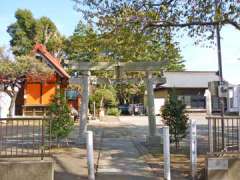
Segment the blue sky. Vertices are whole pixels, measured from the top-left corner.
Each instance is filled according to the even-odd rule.
[[[0,46],[9,46],[9,42],[10,38],[7,32],[6,33],[7,26],[15,21],[14,15],[15,11],[19,8],[30,9],[36,19],[42,16],[48,16],[56,25],[61,33],[67,36],[71,35],[76,25],[82,16],[73,9],[74,3],[70,0],[39,0],[41,1],[33,0],[1,0],[0,13]],[[240,84],[240,59],[240,38],[240,32],[229,26],[222,29],[221,36],[222,34],[222,41],[223,69],[223,74],[225,79],[232,83]],[[181,39],[180,44],[182,55],[184,58],[187,70],[217,70],[217,52],[215,48],[203,48],[199,46],[194,46],[192,41],[189,37],[185,37]]]

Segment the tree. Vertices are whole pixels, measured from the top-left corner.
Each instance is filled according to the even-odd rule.
[[[182,70],[184,67],[178,44],[173,42],[169,34],[166,33],[163,35],[156,30],[151,33],[146,33],[142,32],[140,27],[137,25],[133,27],[125,27],[120,29],[114,30],[114,28],[111,24],[107,27],[113,31],[98,31],[102,27],[96,26],[94,30],[91,25],[84,24],[80,21],[75,30],[74,34],[68,39],[68,43],[66,47],[66,52],[68,55],[68,59],[72,60],[89,61],[93,62],[100,61],[115,62],[119,61],[123,62],[136,61],[157,61],[168,60],[169,62],[166,68],[173,70]],[[111,17],[111,19],[116,19],[115,17]]]
[[[74,33],[68,40],[68,44],[66,47],[66,54],[68,54],[68,59],[72,60],[94,62],[101,61],[114,62],[145,61],[159,61],[168,60],[167,65],[162,69],[178,71],[184,69],[183,61],[177,44],[172,42],[171,37],[167,33],[163,36],[156,30],[149,34],[142,32],[140,27],[137,25],[134,27],[127,27],[109,32],[110,31],[99,31],[95,30],[89,25],[85,24],[80,21],[76,28]],[[129,103],[129,97],[136,92],[138,94],[143,94],[143,84],[139,83],[132,84],[128,83],[122,85],[116,85],[116,87],[118,98],[121,103],[128,101]],[[143,79],[144,73],[124,73],[120,78],[122,79],[133,78]],[[108,79],[114,78],[113,72],[92,72],[93,75]],[[110,24],[108,29],[114,29]],[[112,21],[115,17],[111,17]],[[134,87],[129,89],[128,88],[134,86]],[[136,91],[130,91],[134,89]]]
[[[96,104],[96,108],[100,109],[99,110],[99,113],[103,113],[104,111],[104,109],[113,108],[111,107],[116,107],[117,103],[116,96],[116,92],[114,88],[113,87],[104,85],[104,86],[96,88],[96,89],[90,99],[91,102],[95,102]]]
[[[81,61],[92,62],[97,61],[101,61],[101,55],[99,49],[99,39],[97,33],[91,27],[84,24],[80,21],[75,29],[75,30],[72,36],[71,36],[67,39],[66,44],[65,50],[69,60]]]
[[[16,60],[10,60],[9,57],[8,57],[1,53],[0,58],[0,82],[3,86],[3,91],[4,91],[11,97],[11,101],[9,109],[9,116],[13,116],[14,115],[13,108],[14,110],[15,101],[17,97],[18,91],[23,85],[23,82],[29,77],[41,79],[43,80],[48,78],[48,77],[51,73],[51,71],[49,67],[33,57],[29,56],[26,56],[16,57]]]
[[[163,31],[171,29],[172,33],[179,33],[179,31],[184,29],[190,36],[197,38],[197,42],[202,40],[203,42],[208,39],[213,39],[215,35],[215,26],[217,25],[221,26],[230,25],[240,30],[240,4],[238,1],[230,0],[205,0],[201,1],[197,0],[187,0],[183,1],[175,0],[124,0],[108,0],[104,1],[100,0],[73,0],[78,5],[76,9],[84,14],[87,21],[92,23],[101,24],[102,28],[106,29],[109,24],[114,25],[116,29],[137,24],[141,25],[143,31],[154,29],[159,29]],[[116,19],[122,19],[116,21],[109,19],[109,16],[116,17]]]
[[[60,140],[67,137],[73,129],[74,127],[74,121],[70,114],[70,110],[67,103],[66,98],[63,93],[59,92],[57,92],[55,96],[52,99],[52,101],[49,107],[48,118],[50,123],[48,131],[50,133],[51,130],[51,136],[56,139],[58,146],[60,141]]]
[[[64,37],[60,35],[55,24],[47,17],[42,17],[39,19],[35,19],[32,14],[31,11],[23,9],[18,9],[15,13],[16,22],[8,26],[7,32],[8,32],[11,37],[10,43],[12,47],[14,55],[18,56],[23,55],[28,55],[32,50],[32,49],[36,43],[40,43],[45,45],[49,51],[59,57],[63,54],[61,52],[62,50],[64,45],[64,41],[65,41]]]
[[[188,127],[188,121],[189,119],[185,111],[185,105],[181,102],[183,101],[178,100],[177,96],[174,90],[170,93],[170,95],[168,100],[161,110],[161,116],[165,125],[169,126],[170,134],[170,139],[172,140],[170,141],[175,143],[176,151],[179,147],[179,144],[180,140],[186,136],[186,131]]]

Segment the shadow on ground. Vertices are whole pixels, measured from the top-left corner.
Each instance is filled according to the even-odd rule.
[[[104,146],[104,148],[95,148],[99,151],[109,152],[114,151],[114,152],[111,156],[113,162],[117,159],[124,155],[126,159],[127,157],[130,165],[135,159],[140,160],[144,159],[150,168],[149,172],[150,171],[159,177],[163,177],[163,164],[162,149],[154,149],[155,152],[150,152],[153,150],[147,146],[146,141],[146,137],[148,133],[148,126],[141,125],[119,124],[103,123],[96,125],[90,125],[88,129],[94,131],[95,136],[103,136],[106,142],[111,141],[111,139],[116,139],[119,144],[115,146]],[[171,152],[174,153],[172,157],[172,178],[176,178],[180,180],[190,179],[190,163],[189,159],[190,157],[189,144],[190,142],[188,134],[185,139],[182,140],[181,145],[182,146],[180,152],[176,153],[174,149],[174,145],[171,146]],[[197,127],[198,140],[197,138],[198,146],[198,154],[201,155],[200,163],[201,163],[200,167],[204,167],[204,156],[208,150],[208,126],[204,124],[199,125]],[[142,146],[148,150],[140,153],[136,153],[132,159],[133,154],[127,152],[128,148],[123,146],[122,142],[129,137],[134,141]],[[121,179],[154,179],[142,176],[128,175],[128,178],[123,175],[126,170],[126,162],[115,164],[114,165],[115,168],[122,171],[120,178]],[[116,174],[118,173],[113,174],[101,173],[101,172],[96,175],[102,179],[117,179]],[[159,125],[157,131],[162,135],[162,131]],[[143,169],[139,169],[139,171],[147,171],[144,167]],[[121,162],[121,160],[117,160],[117,162]],[[148,154],[152,155],[151,158]],[[159,151],[156,154],[156,150]],[[201,168],[198,170],[201,171]]]

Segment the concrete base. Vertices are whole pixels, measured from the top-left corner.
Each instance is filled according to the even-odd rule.
[[[163,143],[162,142],[162,137],[160,136],[148,136],[147,139],[147,144],[152,147],[161,147]]]
[[[54,167],[53,162],[37,161],[26,161],[24,162],[0,162],[0,180],[54,180]]]
[[[86,135],[82,136],[79,136],[75,141],[76,145],[86,145]]]
[[[207,161],[207,179],[210,180],[239,180],[240,178],[240,170],[239,172],[240,166],[240,159],[236,157],[237,158],[223,157],[221,158],[208,158]]]

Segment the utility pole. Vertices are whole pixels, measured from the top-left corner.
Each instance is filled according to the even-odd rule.
[[[219,79],[220,92],[222,90],[221,86],[222,87],[224,83],[223,78],[222,66],[222,62],[221,45],[220,29],[220,25],[219,22],[216,26],[216,30],[217,46],[218,62]],[[224,97],[220,97],[220,101],[221,115],[221,123],[222,129],[221,127],[222,135],[222,148],[223,150],[225,146],[224,137],[224,106]],[[215,0],[215,4],[216,12],[215,12],[217,15],[218,8],[221,8],[221,0]]]

